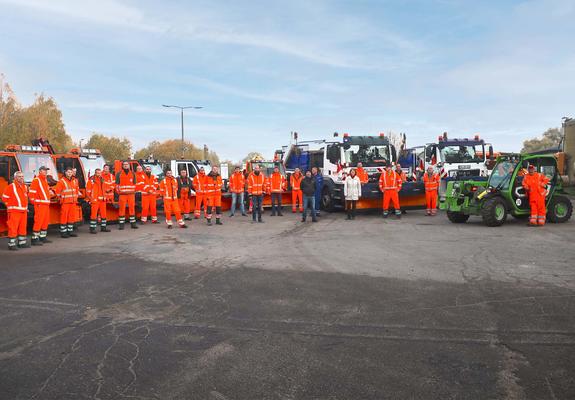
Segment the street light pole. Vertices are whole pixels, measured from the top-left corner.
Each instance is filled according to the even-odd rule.
[[[175,108],[180,109],[181,113],[181,153],[182,151],[181,158],[183,159],[185,154],[185,150],[184,129],[184,110],[187,109],[201,109],[204,107],[200,106],[187,106],[167,105],[163,104],[162,106],[168,108]]]

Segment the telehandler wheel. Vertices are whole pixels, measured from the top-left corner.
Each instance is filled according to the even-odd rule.
[[[571,202],[568,198],[564,196],[556,195],[551,200],[548,207],[547,217],[550,222],[555,223],[562,223],[567,222],[570,218],[573,211],[573,207]]]
[[[481,210],[481,214],[485,225],[492,227],[500,226],[504,224],[506,220],[507,216],[507,211],[506,206],[504,200],[498,197],[496,197],[486,200]]]
[[[457,212],[455,212],[447,211],[447,216],[449,220],[453,223],[463,223],[467,222],[470,216],[470,215]]]

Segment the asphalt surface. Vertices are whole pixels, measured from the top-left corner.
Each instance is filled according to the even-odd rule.
[[[324,214],[318,223],[301,224],[296,216],[264,217],[265,224],[251,224],[248,218],[224,216],[224,226],[207,227],[203,221],[193,221],[190,229],[167,230],[164,224],[129,230],[89,236],[86,225],[80,229],[80,237],[64,240],[52,233],[53,244],[14,252],[4,251],[6,240],[0,240],[0,399],[13,399],[480,399],[575,399],[575,223],[529,228],[514,219],[501,228],[485,228],[477,218],[462,226],[449,223],[444,215],[426,217],[419,211],[407,213],[401,221],[380,219],[375,215],[359,215],[355,221],[346,221],[342,214]]]

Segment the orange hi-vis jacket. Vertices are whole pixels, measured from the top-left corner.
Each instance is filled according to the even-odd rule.
[[[406,182],[407,180],[407,174],[402,170],[398,172],[396,170],[396,172],[401,180],[403,181],[401,182]]]
[[[297,174],[295,173],[291,175],[290,180],[290,185],[292,189],[292,190],[297,191],[301,190],[301,182],[303,179],[303,175],[300,173]]]
[[[379,181],[379,186],[381,191],[392,190],[398,191],[401,190],[402,184],[402,180],[400,176],[394,171],[389,172],[385,171],[381,175]]]
[[[73,204],[77,203],[79,195],[78,180],[74,178],[69,179],[63,176],[58,182],[55,188],[55,193],[59,196],[61,204]]]
[[[88,199],[92,202],[101,202],[106,200],[106,193],[108,184],[103,177],[98,177],[94,174],[88,181],[86,185],[86,191]]]
[[[7,208],[8,212],[18,212],[23,213],[27,212],[28,208],[28,189],[25,184],[21,184],[15,181],[6,187],[2,196],[2,199],[5,204]]]
[[[205,181],[206,177],[205,173],[199,173],[194,176],[193,181],[193,186],[196,193],[201,195],[201,194],[205,193]]]
[[[438,173],[433,173],[430,177],[428,173],[425,173],[423,177],[424,186],[426,192],[438,190],[440,181],[440,177]]]
[[[260,175],[256,175],[252,172],[248,177],[248,193],[252,195],[258,196],[264,194],[266,190],[266,178],[260,171]]]
[[[178,184],[176,178],[166,176],[160,183],[160,188],[159,188],[161,196],[166,200],[178,200]]]
[[[136,190],[136,184],[137,182],[135,173],[130,171],[126,173],[122,170],[116,174],[116,188],[117,192],[121,195],[126,195],[135,194]]]
[[[231,176],[229,180],[229,184],[230,192],[235,193],[240,193],[244,192],[245,188],[245,178],[242,172],[234,172]]]
[[[532,175],[528,174],[524,176],[522,184],[525,189],[529,194],[530,196],[534,194],[546,197],[548,193],[546,186],[550,180],[544,175],[539,173],[535,173]]]
[[[113,202],[115,187],[115,179],[114,175],[109,172],[105,173],[107,172],[102,171],[102,177],[106,183],[107,184],[106,195],[106,200],[111,202],[112,200]]]
[[[208,195],[216,195],[220,194],[221,196],[222,180],[221,175],[219,175],[215,176],[210,173],[205,178],[205,193]]]
[[[272,193],[282,193],[286,188],[286,180],[284,176],[279,172],[274,172],[269,179],[269,191]]]
[[[150,175],[144,172],[142,177],[138,178],[138,184],[140,185],[140,189],[143,194],[156,194],[159,186],[158,181],[156,176],[150,173]]]
[[[136,191],[139,192],[144,192],[144,188],[145,184],[144,182],[145,180],[146,174],[143,170],[142,172],[136,172]]]
[[[29,198],[31,203],[36,204],[50,204],[50,198],[54,195],[50,188],[48,184],[46,176],[38,175],[33,179],[29,189]]]
[[[368,173],[362,168],[364,167],[358,167],[356,170],[356,174],[360,180],[361,183],[363,184],[368,182],[369,178]]]

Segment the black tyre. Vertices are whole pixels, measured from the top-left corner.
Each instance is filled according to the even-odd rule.
[[[486,200],[481,210],[481,214],[485,225],[492,227],[500,226],[504,224],[507,218],[507,209],[504,200],[498,197],[496,197]]]
[[[447,211],[447,216],[449,220],[453,223],[463,223],[467,222],[470,216],[470,215],[457,212],[455,212]]]
[[[324,187],[322,191],[321,202],[321,209],[328,212],[333,212],[335,208],[332,192],[328,187]]]
[[[551,200],[548,207],[547,218],[550,222],[555,223],[562,223],[567,222],[570,218],[573,211],[573,207],[571,202],[566,196],[555,195]]]

